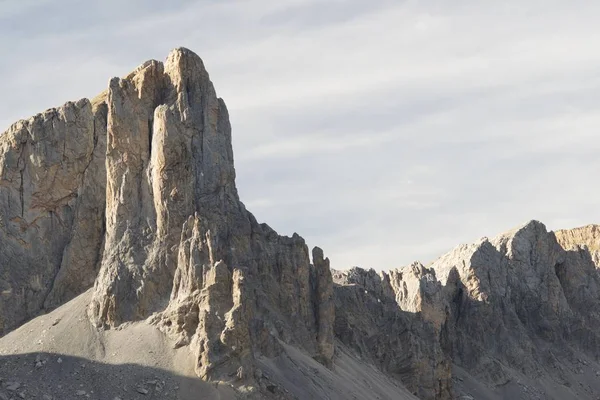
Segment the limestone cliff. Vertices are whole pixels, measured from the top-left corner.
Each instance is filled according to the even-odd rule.
[[[104,233],[105,176],[104,167],[106,132],[106,105],[100,100],[93,104],[84,99],[37,115],[31,119],[17,122],[0,136],[0,335],[40,312],[44,308],[51,308],[70,299],[92,285],[97,273]]]
[[[398,379],[412,392],[422,399],[452,399],[451,360],[443,351],[440,341],[440,327],[433,324],[413,309],[402,309],[403,303],[399,298],[408,294],[406,282],[420,284],[419,275],[424,272],[422,266],[416,264],[403,271],[394,271],[377,273],[373,270],[366,271],[357,267],[347,271],[333,271],[336,308],[335,335],[341,342],[362,357]],[[403,281],[402,274],[412,275]],[[433,285],[440,285],[433,281]]]
[[[525,378],[540,382],[546,379],[566,385],[584,385],[569,374],[568,369],[584,374],[578,365],[583,358],[599,359],[600,355],[600,337],[597,332],[600,322],[600,279],[598,269],[599,228],[594,226],[549,233],[543,224],[533,221],[493,239],[484,238],[474,244],[458,246],[426,268],[417,263],[385,274],[357,269],[333,274],[336,286],[336,335],[348,346],[369,357],[387,371],[398,374],[404,383],[421,398],[442,398],[450,392],[461,395],[463,377],[455,386],[450,378],[460,372],[498,394]],[[525,398],[554,398],[547,388],[533,384]],[[562,398],[581,398],[582,393],[573,388],[566,391]],[[405,337],[398,343],[390,342],[389,338]],[[417,345],[409,338],[412,334],[418,336]],[[352,290],[355,294],[353,300],[345,293]],[[346,312],[349,304],[358,311]],[[405,322],[389,324],[403,317]],[[390,358],[390,351],[402,351]],[[421,343],[427,343],[426,351],[422,351]]]
[[[187,49],[177,49],[170,54],[165,64],[155,61],[147,62],[125,78],[111,80],[108,91],[106,174],[107,187],[105,248],[90,310],[91,319],[100,327],[109,327],[152,316],[153,321],[168,333],[177,336],[181,345],[190,345],[197,356],[197,373],[205,379],[220,379],[237,375],[240,379],[252,375],[252,360],[255,354],[277,355],[280,341],[295,345],[326,364],[330,364],[333,354],[333,303],[327,299],[331,292],[331,280],[320,251],[316,251],[316,266],[311,265],[306,245],[300,236],[282,237],[264,224],[259,224],[239,200],[235,183],[230,123],[226,106],[218,97],[200,58]]]
[[[571,256],[558,242],[554,233],[550,232],[540,223],[534,221],[491,240],[485,239],[471,246],[462,246],[436,261],[432,266],[447,291],[448,317],[443,328],[447,348],[454,362],[486,381],[499,385],[510,381],[510,368],[531,377],[546,373],[554,375],[556,360],[548,356],[548,350],[554,348],[554,353],[568,355],[578,349],[599,356],[597,325],[600,320],[587,310],[577,299],[577,294],[572,288],[578,275],[576,270],[583,266],[578,257]],[[597,286],[598,278],[596,272],[588,270],[587,277],[590,286]],[[598,296],[586,296],[588,308],[598,303]]]
[[[165,62],[147,61],[126,77],[110,79],[108,90],[91,102],[84,99],[15,124],[0,139],[0,263],[0,333],[12,329],[30,317],[61,304],[95,284],[88,315],[96,326],[103,329],[150,317],[157,326],[177,339],[179,346],[187,345],[197,356],[196,372],[205,379],[242,379],[253,376],[253,359],[258,355],[277,356],[283,343],[294,345],[327,366],[332,366],[334,303],[329,263],[320,249],[313,250],[314,266],[303,238],[295,234],[292,238],[280,236],[265,224],[259,224],[240,201],[236,190],[229,116],[224,102],[218,98],[201,59],[188,49],[174,49]]]

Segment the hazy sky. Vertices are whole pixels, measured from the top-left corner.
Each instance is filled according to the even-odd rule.
[[[596,182],[600,166],[600,1],[497,1],[463,0],[448,1],[310,0],[172,1],[145,0],[95,1],[67,0],[0,0],[0,132],[17,120],[74,99],[94,96],[105,88],[110,77],[124,75],[146,59],[164,59],[172,47],[185,46],[197,52],[205,62],[218,93],[227,103],[232,120],[238,189],[247,208],[282,234],[300,233],[310,244],[322,247],[336,269],[359,265],[386,270],[418,260],[426,263],[458,244],[499,233],[533,218],[554,229],[599,222],[600,190]]]

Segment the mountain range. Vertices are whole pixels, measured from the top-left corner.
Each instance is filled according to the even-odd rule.
[[[16,123],[0,136],[0,400],[15,399],[375,399],[598,399],[600,395],[600,227],[593,225],[550,233],[541,222],[532,221],[499,236],[459,246],[427,266],[417,263],[385,272],[364,269],[332,270],[322,248],[309,249],[301,235],[281,236],[266,224],[258,222],[240,200],[236,187],[231,125],[225,102],[217,96],[201,58],[186,48],[172,50],[165,62],[149,60],[123,78],[111,78],[107,90],[93,98],[68,103]]]

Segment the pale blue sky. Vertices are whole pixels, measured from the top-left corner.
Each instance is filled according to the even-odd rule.
[[[171,48],[185,46],[202,56],[218,92],[228,105],[232,121],[238,185],[243,202],[259,218],[283,234],[300,233],[310,245],[321,245],[335,269],[359,265],[387,270],[418,260],[427,263],[456,244],[494,235],[530,219],[539,219],[553,229],[599,222],[600,191],[594,181],[600,170],[600,26],[600,3],[592,1],[449,1],[323,0],[160,1],[0,0],[0,132],[13,122],[69,100],[94,96],[105,88],[110,77],[124,75],[146,59],[164,59]]]

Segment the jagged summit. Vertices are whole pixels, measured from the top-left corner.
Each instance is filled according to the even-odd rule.
[[[224,102],[218,98],[201,59],[191,51],[180,47],[169,54],[165,63],[149,60],[125,77],[110,79],[108,90],[91,101],[83,99],[16,125],[0,138],[3,218],[1,262],[9,267],[2,271],[0,307],[0,329],[9,330],[40,311],[58,306],[88,288],[95,281],[88,309],[89,319],[101,330],[149,318],[153,324],[195,355],[195,372],[204,379],[252,381],[259,355],[277,356],[286,342],[329,367],[333,356],[333,301],[329,263],[320,249],[314,249],[312,265],[307,247],[301,236],[282,237],[264,224],[259,224],[240,201],[236,187],[229,115]]]
[[[94,282],[103,239],[105,191],[105,142],[106,105],[93,105],[85,99],[63,105],[14,124],[0,136],[0,262],[3,267],[0,272],[0,333],[10,330],[43,309],[54,307],[82,292]]]
[[[440,398],[470,393],[476,398],[508,398],[525,391],[524,398],[593,398],[600,388],[596,380],[592,383],[585,375],[600,355],[600,336],[596,333],[600,320],[599,227],[595,225],[550,233],[541,222],[531,221],[490,239],[484,238],[472,244],[459,245],[427,267],[417,263],[387,272],[378,272],[356,268],[346,271],[333,271],[336,302],[336,336],[345,344],[389,372],[399,374],[410,387],[419,387],[417,394],[420,398]],[[475,391],[475,382],[487,384],[488,391]],[[421,347],[411,335],[425,338],[426,347]],[[372,356],[391,351],[397,352],[392,358]],[[392,343],[396,337],[403,337],[401,343]],[[419,350],[408,350],[405,346],[417,346]],[[414,374],[403,375],[405,370],[412,370]],[[580,384],[589,389],[579,390]],[[562,382],[558,386],[548,382]]]
[[[189,50],[177,49],[170,53],[165,64],[154,61],[146,62],[125,78],[113,78],[110,82],[106,101],[108,106],[107,127],[107,226],[105,252],[98,282],[95,298],[92,313],[99,323],[112,325],[146,316],[169,295],[173,275],[175,271],[177,254],[170,249],[180,241],[182,226],[189,216],[198,213],[205,219],[218,218],[216,214],[240,214],[240,205],[236,188],[229,120],[224,102],[218,99],[200,58]],[[108,300],[119,291],[125,295],[134,293],[136,298],[125,301]],[[113,287],[123,283],[123,288]],[[101,289],[109,292],[101,295]]]

